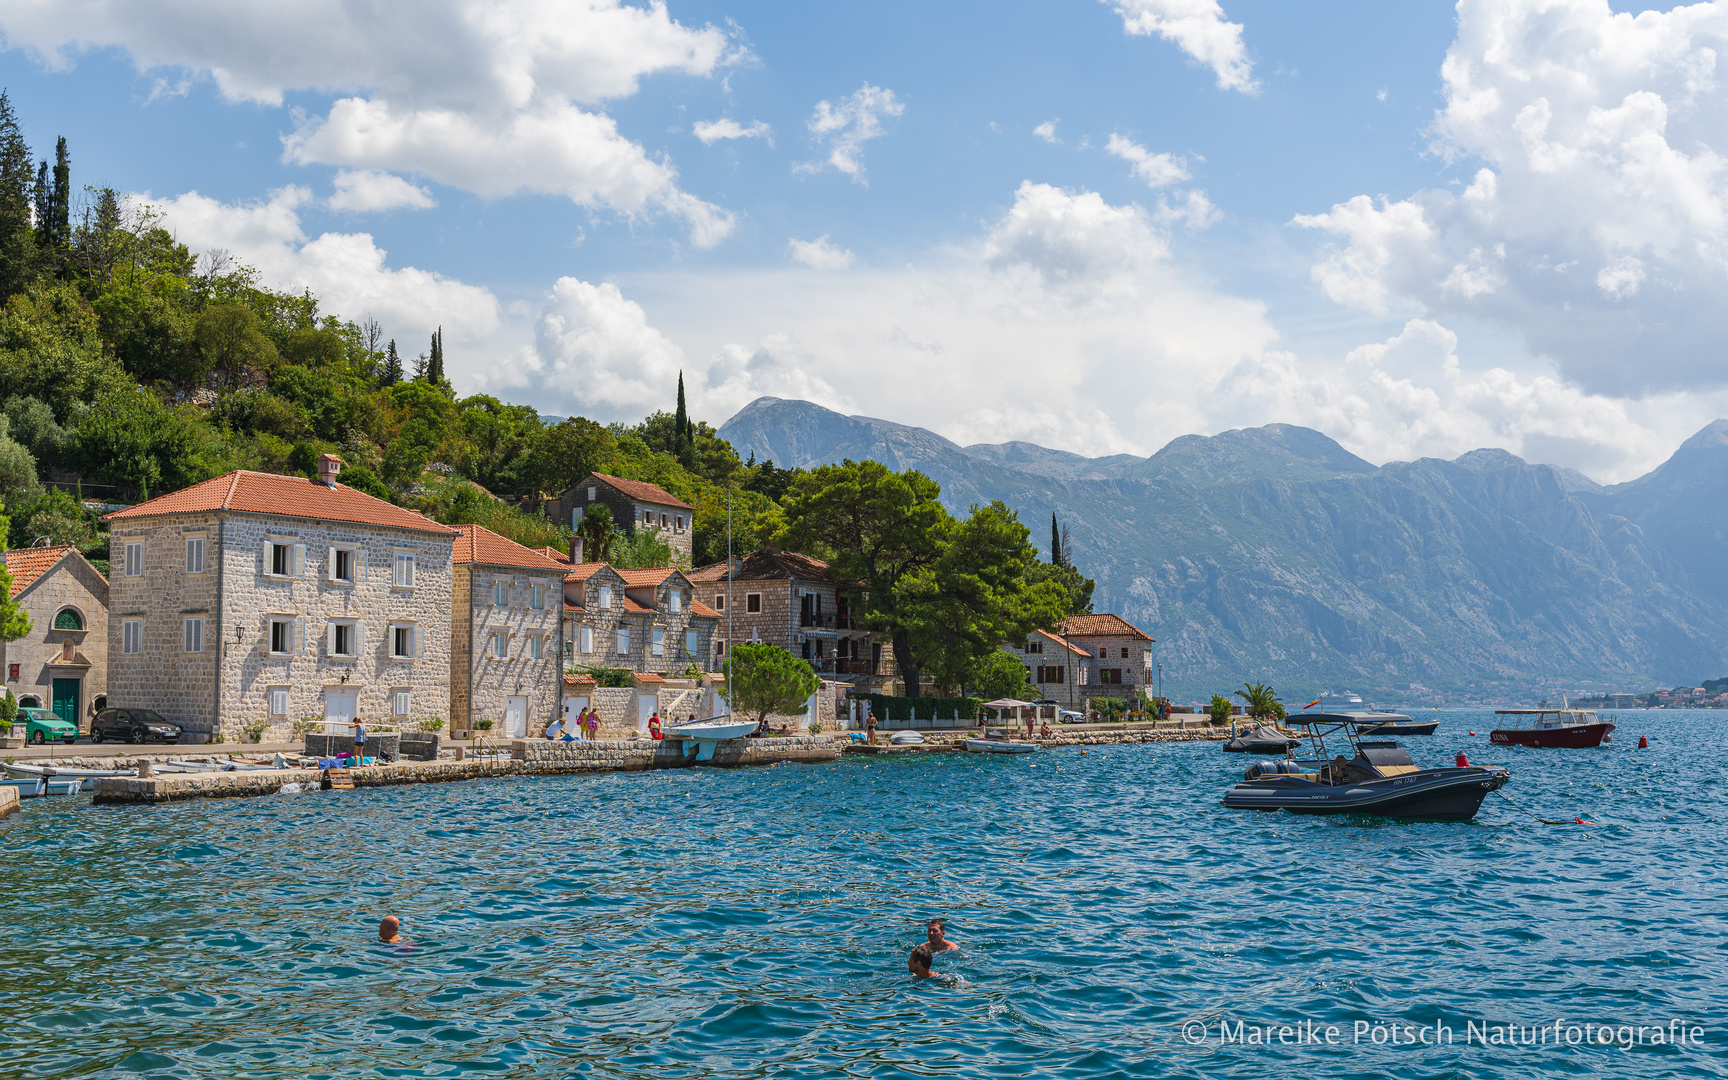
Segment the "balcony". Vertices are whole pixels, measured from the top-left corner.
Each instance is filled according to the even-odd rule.
[[[870,660],[861,658],[855,659],[832,657],[809,659],[813,670],[819,674],[852,675],[877,675],[875,667]]]
[[[799,618],[800,627],[806,629],[849,630],[858,629],[849,615],[841,615],[830,613],[817,613],[801,612]]]

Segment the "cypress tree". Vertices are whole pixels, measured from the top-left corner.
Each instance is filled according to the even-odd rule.
[[[444,373],[444,361],[442,345],[441,326],[431,335],[430,350],[425,370],[425,380],[435,385],[443,385],[445,380]]]
[[[33,195],[33,204],[35,221],[36,241],[39,246],[46,243],[52,231],[52,191],[49,179],[48,163],[44,160],[39,163]]]
[[[681,370],[678,376],[674,435],[675,443],[674,447],[675,455],[682,462],[687,461],[692,456],[693,446],[687,408],[684,384]]]
[[[1055,512],[1053,511],[1051,517],[1051,563],[1055,566],[1062,566],[1062,539]]]
[[[396,342],[392,338],[388,343],[386,359],[380,381],[381,385],[386,387],[394,385],[402,381],[403,375],[403,369]]]
[[[71,236],[70,217],[71,187],[68,146],[65,137],[61,135],[57,142],[55,164],[53,170],[50,213],[52,221],[52,235],[56,251],[63,250],[70,242]]]
[[[36,257],[31,210],[31,189],[37,173],[31,153],[22,135],[8,95],[0,90],[0,297],[10,296],[27,286],[34,273]]]

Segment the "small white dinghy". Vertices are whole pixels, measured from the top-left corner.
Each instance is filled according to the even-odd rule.
[[[893,733],[890,737],[889,741],[891,745],[907,746],[912,745],[923,745],[926,741],[924,736],[916,730],[904,730]]]
[[[135,777],[137,771],[133,769],[114,769],[110,770],[31,765],[19,763],[6,763],[0,766],[11,777],[26,779],[44,779],[50,782],[76,780],[81,790],[94,791],[98,779],[111,777]],[[64,793],[59,791],[49,791],[50,795]]]
[[[693,755],[696,761],[710,761],[719,742],[748,736],[758,725],[753,721],[736,721],[729,714],[665,726],[662,737],[668,740],[682,740],[686,757]]]
[[[987,731],[985,737],[965,740],[964,745],[967,751],[977,753],[1010,754],[1030,753],[1038,749],[1037,743],[1012,741],[1002,730],[992,729]]]

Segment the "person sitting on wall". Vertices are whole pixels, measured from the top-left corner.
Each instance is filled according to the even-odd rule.
[[[560,717],[554,719],[552,723],[545,729],[545,736],[548,741],[557,741],[563,734],[563,719]]]

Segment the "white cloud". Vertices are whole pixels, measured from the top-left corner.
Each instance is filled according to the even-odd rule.
[[[1108,153],[1131,163],[1131,173],[1154,189],[1162,188],[1191,178],[1185,159],[1166,153],[1154,153],[1124,137],[1113,133],[1109,138],[1106,148]]]
[[[1133,35],[1157,35],[1173,43],[1195,60],[1214,70],[1219,88],[1255,93],[1259,86],[1252,78],[1252,65],[1247,57],[1242,38],[1243,25],[1228,21],[1218,0],[1102,0],[1114,8],[1123,19],[1126,32]]]
[[[1061,142],[1056,134],[1057,120],[1050,120],[1037,125],[1033,130],[1034,135],[1050,143],[1055,144]]]
[[[794,238],[788,241],[788,254],[793,260],[815,269],[828,270],[844,269],[853,262],[854,256],[851,251],[832,243],[826,234],[813,241],[805,241]]]
[[[1172,203],[1166,198],[1162,199],[1154,214],[1154,220],[1160,225],[1166,227],[1179,224],[1196,231],[1204,229],[1221,219],[1222,215],[1210,201],[1203,190],[1193,189],[1179,194],[1178,202]]]
[[[291,5],[212,5],[181,0],[151,5],[119,4],[104,0],[0,6],[0,32],[11,47],[25,48],[53,69],[65,70],[82,51],[111,47],[127,51],[141,70],[177,69],[214,80],[225,99],[280,106],[290,91],[342,94],[327,115],[301,118],[284,142],[287,161],[419,174],[490,198],[524,191],[565,195],[577,203],[637,217],[658,211],[685,220],[698,247],[714,244],[732,229],[731,216],[679,188],[675,169],[620,133],[611,118],[583,107],[634,94],[641,76],[670,71],[705,77],[740,55],[722,30],[681,26],[660,3],[636,8],[613,0],[580,0],[567,4],[518,0],[480,6],[463,0],[324,1],[315,10]]]
[[[889,89],[875,87],[865,82],[860,89],[836,105],[826,100],[820,101],[807,125],[809,129],[829,150],[826,160],[798,165],[798,171],[815,172],[829,166],[863,184],[862,144],[883,135],[881,118],[902,116],[905,107]]]
[[[575,411],[574,405],[607,419],[641,416],[665,405],[666,387],[674,383],[685,362],[682,350],[649,324],[644,308],[624,297],[616,285],[608,282],[596,285],[571,277],[562,277],[555,284],[536,321],[534,344],[517,362],[486,372],[485,383],[491,388],[530,388],[535,400]]]
[[[1047,289],[1073,290],[1076,295],[1097,296],[1133,289],[1141,272],[1168,256],[1168,247],[1144,210],[1135,205],[1111,206],[1097,192],[1073,192],[1025,180],[1017,190],[1014,204],[987,236],[983,249],[984,262],[995,270],[1022,269],[1035,273]]]
[[[404,342],[423,340],[441,324],[449,340],[462,346],[487,342],[502,329],[498,302],[489,290],[411,267],[391,268],[369,233],[327,233],[308,238],[300,222],[300,209],[314,202],[310,189],[290,185],[270,193],[267,200],[238,204],[222,203],[193,191],[167,199],[152,199],[147,193],[131,197],[160,209],[164,226],[196,253],[225,250],[241,262],[256,268],[268,286],[287,291],[311,290],[319,299],[324,312],[357,322],[369,316],[379,320],[389,334]]]
[[[692,128],[692,133],[707,146],[722,140],[754,138],[762,138],[772,147],[772,128],[764,121],[755,121],[746,127],[732,118],[723,118],[713,121],[697,121]]]
[[[333,182],[336,192],[325,204],[332,209],[359,212],[383,211],[402,208],[415,209],[429,209],[437,204],[429,191],[391,173],[376,171],[341,170],[336,175]]]
[[[1462,0],[1456,36],[1442,69],[1445,104],[1433,123],[1433,151],[1476,173],[1464,191],[1428,190],[1403,199],[1356,197],[1295,223],[1330,231],[1342,240],[1315,263],[1314,280],[1331,299],[1368,309],[1487,320],[1521,335],[1532,354],[1553,359],[1562,375],[1586,391],[1630,395],[1728,383],[1719,345],[1728,334],[1728,159],[1724,139],[1728,105],[1715,76],[1716,58],[1728,44],[1728,5],[1705,3],[1634,15],[1614,12],[1604,0]]]

